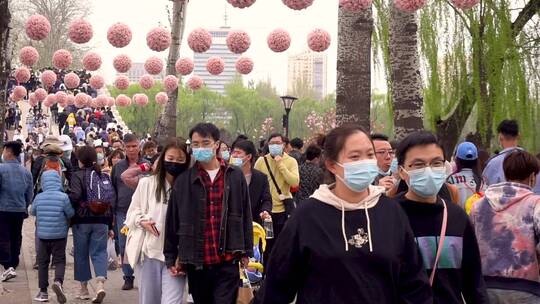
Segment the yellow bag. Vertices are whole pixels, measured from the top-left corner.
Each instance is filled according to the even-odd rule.
[[[465,205],[465,210],[468,215],[469,215],[471,211],[474,204],[478,201],[484,197],[484,193],[480,192],[476,192],[478,193],[475,193],[466,200]]]

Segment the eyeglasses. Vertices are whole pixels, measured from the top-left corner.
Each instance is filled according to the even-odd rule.
[[[425,171],[425,168],[429,167],[433,169],[441,169],[445,168],[445,162],[442,160],[435,160],[428,164],[427,164],[423,162],[416,162],[409,165],[408,167],[414,170],[419,170],[424,169]]]
[[[191,147],[195,149],[198,148],[208,148],[213,146],[214,142],[209,140],[205,140],[201,142],[193,142],[191,143]]]
[[[381,150],[374,152],[379,156],[386,156],[388,154],[390,156],[394,156],[395,154],[394,150]]]

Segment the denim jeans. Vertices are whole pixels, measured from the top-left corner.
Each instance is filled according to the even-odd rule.
[[[126,219],[126,213],[117,212],[116,215],[116,223],[117,229],[119,233],[118,235],[119,245],[119,253],[121,257],[122,261],[122,270],[124,275],[124,279],[129,278],[133,278],[134,274],[134,270],[132,268],[128,263],[127,259],[124,259],[125,248],[126,242],[126,235],[125,235],[119,232],[124,225],[124,223]]]
[[[90,266],[90,260],[91,258],[96,278],[97,277],[107,277],[107,252],[108,226],[104,224],[78,224],[73,226],[74,254],[74,277],[76,281],[83,282],[89,281],[92,277]]]

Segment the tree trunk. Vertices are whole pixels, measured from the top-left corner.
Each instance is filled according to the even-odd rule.
[[[371,39],[373,28],[372,8],[357,13],[344,10],[340,8],[339,12],[338,39],[337,70],[336,107],[336,122],[338,126],[347,123],[357,123],[367,130],[370,130],[371,83]]]
[[[421,80],[418,47],[418,27],[415,13],[407,13],[399,10],[392,4],[390,20],[390,43],[391,87],[393,104],[395,140],[401,140],[410,133],[423,129],[423,111],[422,78]]]
[[[4,142],[5,122],[5,116],[8,104],[8,90],[9,76],[11,68],[11,56],[9,48],[10,34],[10,29],[9,25],[11,20],[11,15],[9,9],[9,0],[0,0],[0,147],[3,147]]]
[[[167,75],[176,75],[175,64],[179,56],[180,46],[183,36],[185,25],[187,6],[188,1],[180,0],[173,0],[173,15],[171,27],[172,42],[169,51],[166,72]],[[172,92],[168,92],[168,101],[164,108],[156,124],[155,131],[155,138],[159,144],[164,144],[168,138],[175,137],[176,133],[177,105],[178,101],[178,88]]]

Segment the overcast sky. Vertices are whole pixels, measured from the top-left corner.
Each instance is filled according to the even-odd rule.
[[[307,50],[307,34],[315,28],[322,28],[328,31],[332,37],[331,47],[326,51],[328,56],[328,93],[335,91],[336,74],[337,30],[338,1],[316,0],[312,6],[305,10],[297,11],[288,8],[279,0],[258,0],[252,7],[245,9],[238,9],[233,7],[224,0],[191,0],[188,5],[186,29],[180,52],[180,56],[192,57],[192,53],[185,40],[192,29],[199,27],[210,29],[217,28],[224,25],[224,15],[226,9],[228,16],[228,25],[235,29],[243,29],[251,35],[252,45],[245,55],[253,58],[255,65],[254,70],[246,79],[263,80],[269,78],[278,89],[278,93],[285,93],[287,81],[287,56]],[[110,83],[113,79],[115,74],[112,65],[112,60],[117,54],[124,53],[132,57],[133,62],[143,62],[149,56],[158,54],[163,57],[167,57],[168,51],[160,53],[153,52],[147,47],[145,38],[148,31],[152,28],[160,24],[168,26],[166,7],[168,0],[137,1],[129,0],[93,0],[92,15],[88,18],[94,28],[94,37],[90,43],[103,56],[104,66],[101,71]],[[124,22],[131,27],[134,35],[131,44],[122,49],[117,49],[111,46],[106,39],[107,28],[115,22]],[[288,51],[281,53],[274,53],[267,47],[266,38],[269,32],[280,27],[289,31],[292,37],[292,44]]]

